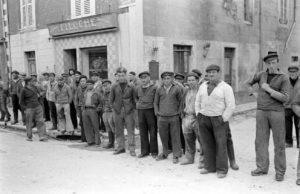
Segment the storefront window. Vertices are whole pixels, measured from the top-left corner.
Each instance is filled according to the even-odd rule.
[[[107,48],[105,47],[100,47],[96,49],[91,49],[88,51],[89,59],[89,72],[91,75],[91,72],[98,72],[99,74],[102,79],[107,79],[108,77],[108,73],[107,56]]]

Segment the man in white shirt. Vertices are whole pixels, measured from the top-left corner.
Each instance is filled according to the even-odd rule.
[[[217,178],[225,178],[228,171],[227,134],[228,136],[228,121],[232,114],[235,108],[235,100],[232,88],[228,84],[221,80],[221,76],[220,67],[216,65],[209,65],[206,70],[209,80],[208,82],[204,82],[200,87],[196,96],[195,107],[197,118],[199,123],[199,127],[200,141],[201,141],[204,154],[204,168],[199,172],[202,174],[206,174],[212,172],[217,172]]]

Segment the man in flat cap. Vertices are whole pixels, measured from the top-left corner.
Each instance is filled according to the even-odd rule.
[[[154,109],[154,99],[157,87],[150,79],[150,74],[147,70],[138,74],[141,81],[141,85],[137,86],[135,98],[136,104],[136,108],[138,112],[138,116],[140,136],[141,148],[141,153],[137,156],[140,158],[146,157],[150,154],[155,159],[158,154],[157,129],[157,123],[155,114]]]
[[[57,83],[54,89],[54,92],[56,107],[59,123],[59,131],[60,129],[62,133],[68,132],[72,133],[74,132],[74,128],[71,120],[70,113],[70,104],[73,98],[71,88],[65,83],[65,79],[63,77],[59,76],[57,79]]]
[[[181,165],[193,164],[194,162],[195,155],[196,151],[196,141],[197,139],[200,145],[200,152],[199,165],[201,169],[203,165],[204,167],[203,160],[203,156],[202,147],[200,143],[199,129],[199,125],[197,119],[195,109],[195,104],[196,96],[199,86],[198,81],[199,83],[199,78],[198,74],[192,72],[187,75],[187,79],[188,89],[184,92],[181,104],[181,108],[182,112],[181,114],[182,120],[182,125],[185,142],[186,148],[185,158],[184,159],[181,163]]]
[[[133,87],[134,87],[136,93],[136,91],[138,86],[142,85],[141,84],[140,80],[136,77],[136,73],[133,71],[129,72],[128,76],[129,80],[129,85]],[[134,115],[135,125],[135,126],[138,130],[139,128],[138,122],[139,124],[138,117],[138,111],[135,109]]]
[[[109,143],[103,147],[107,149],[114,148],[115,136],[115,125],[114,121],[112,105],[109,100],[109,98],[111,91],[111,86],[112,82],[110,80],[106,79],[102,81],[103,91],[103,115],[102,115],[106,130],[107,130],[108,133]]]
[[[19,78],[19,72],[17,71],[12,71],[11,76],[12,76],[12,80],[10,82],[10,92],[12,103],[13,108],[14,122],[13,120],[11,124],[15,124],[18,123],[18,111],[19,109],[22,114],[22,117],[23,125],[25,125],[25,116],[24,112],[21,108],[20,104],[19,103],[18,90],[18,86],[21,82],[21,80]]]
[[[285,103],[285,119],[286,135],[285,139],[286,147],[293,147],[293,119],[294,121],[295,130],[296,136],[297,148],[299,148],[299,126],[298,128],[299,121],[299,117],[293,112],[292,107],[291,105],[295,97],[295,96],[300,89],[299,70],[299,66],[297,65],[292,65],[288,67],[288,71],[290,87],[289,94],[289,98],[288,102]]]
[[[94,145],[97,147],[99,147],[101,143],[99,129],[98,113],[96,112],[102,112],[103,108],[103,100],[101,95],[95,91],[94,85],[95,83],[92,79],[88,79],[86,83],[87,87],[84,94],[84,103],[82,115],[83,121],[83,126],[87,142],[87,146],[91,146]]]
[[[169,153],[168,150],[169,134],[171,134],[172,147],[173,155],[173,163],[176,164],[179,162],[179,158],[182,154],[181,150],[180,131],[180,123],[179,119],[181,110],[180,104],[182,99],[182,93],[181,89],[178,85],[174,83],[174,72],[163,72],[161,75],[162,81],[162,85],[157,88],[154,101],[154,106],[155,114],[158,119],[158,127],[161,140],[163,147],[162,153],[157,156],[157,161],[167,159]]]
[[[47,99],[50,112],[51,119],[52,123],[52,127],[51,130],[57,130],[58,128],[58,123],[56,107],[55,102],[55,88],[57,84],[56,80],[55,79],[55,73],[51,72],[49,74],[49,81],[47,85],[46,86],[46,99]]]
[[[134,88],[128,84],[127,71],[125,67],[120,67],[116,70],[118,81],[113,85],[112,85],[110,97],[110,103],[112,104],[115,122],[115,135],[117,144],[117,148],[115,150],[114,154],[118,154],[125,153],[125,144],[124,129],[126,126],[128,137],[128,145],[130,152],[130,156],[136,156],[135,149],[135,138],[134,127],[135,129],[134,116],[135,105],[134,96]]]
[[[206,70],[209,80],[208,82],[204,82],[200,87],[197,94],[195,104],[195,110],[197,115],[197,119],[199,123],[200,141],[202,145],[204,156],[204,168],[200,172],[201,174],[205,174],[213,172],[217,172],[217,177],[222,178],[226,177],[228,170],[228,162],[227,143],[229,123],[227,122],[232,115],[235,108],[235,100],[232,88],[228,84],[221,80],[221,75],[220,66],[212,64],[207,67]]]
[[[256,159],[256,164],[257,168],[251,172],[251,176],[259,176],[267,174],[269,169],[269,156],[268,151],[270,131],[272,129],[273,138],[275,150],[275,169],[276,173],[275,178],[276,181],[283,181],[286,168],[285,141],[285,120],[284,103],[288,102],[289,94],[289,78],[279,70],[279,59],[276,52],[269,52],[267,56],[263,58],[265,64],[267,69],[268,70],[256,73],[252,79],[248,83],[250,95],[252,94],[257,97],[256,127],[256,137],[255,141]],[[254,91],[252,87],[255,83],[259,85],[258,96]]]
[[[27,139],[28,141],[32,141],[32,129],[33,123],[34,121],[38,130],[39,140],[41,141],[45,141],[47,140],[46,135],[46,128],[43,117],[43,109],[39,99],[41,96],[37,88],[36,87],[32,77],[27,77],[23,80],[25,81],[25,86],[22,90],[20,96],[20,104],[23,110],[25,110],[26,116],[26,120]]]
[[[86,142],[87,141],[85,135],[83,121],[82,112],[84,108],[84,95],[87,88],[87,76],[83,75],[81,75],[79,79],[80,84],[79,85],[75,93],[74,102],[76,108],[76,112],[79,118],[79,124],[81,128],[81,140],[82,142]]]

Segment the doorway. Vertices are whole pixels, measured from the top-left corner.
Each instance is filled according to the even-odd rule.
[[[76,49],[65,49],[64,52],[64,67],[66,72],[70,69],[78,70],[77,69],[77,56]]]
[[[224,81],[230,85],[232,86],[233,82],[233,64],[235,53],[235,48],[225,47],[224,52]]]

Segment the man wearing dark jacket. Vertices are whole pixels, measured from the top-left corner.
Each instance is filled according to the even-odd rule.
[[[11,124],[15,124],[18,123],[18,110],[20,110],[22,114],[22,117],[23,125],[25,125],[25,115],[23,110],[22,110],[20,105],[19,102],[18,91],[17,93],[18,86],[21,82],[19,78],[19,72],[17,71],[13,71],[11,75],[12,75],[12,79],[10,83],[10,93],[12,101],[13,110],[14,120]]]
[[[150,79],[150,73],[147,71],[145,71],[141,73],[140,72],[139,77],[142,83],[141,85],[137,86],[136,91],[136,108],[138,111],[138,121],[140,134],[141,150],[141,154],[137,157],[141,158],[147,156],[151,154],[154,159],[158,154],[157,131],[157,123],[155,114],[154,109],[154,99],[157,87]],[[148,140],[150,136],[150,141]]]
[[[39,99],[40,101],[41,96],[34,84],[34,83],[31,77],[27,77],[24,81],[25,81],[25,86],[22,90],[20,96],[20,103],[21,107],[25,110],[26,116],[27,141],[32,141],[32,131],[33,121],[35,121],[38,130],[39,140],[43,141],[47,140],[46,135],[46,127],[44,122],[43,113],[43,109],[41,105]]]
[[[124,67],[120,67],[116,70],[118,81],[112,86],[111,91],[110,98],[110,102],[112,105],[114,114],[115,124],[115,135],[118,147],[116,149],[114,153],[115,154],[125,153],[125,146],[124,129],[126,125],[128,137],[128,145],[130,152],[130,156],[136,156],[135,149],[134,119],[134,111],[135,107],[134,96],[134,88],[128,85],[127,75],[127,71]]]
[[[157,161],[162,160],[167,158],[168,154],[168,148],[169,134],[171,134],[172,145],[173,157],[173,163],[175,164],[179,162],[179,158],[183,154],[181,153],[180,130],[180,125],[179,116],[181,111],[180,109],[180,105],[182,98],[182,92],[179,86],[174,83],[174,72],[164,72],[161,74],[162,82],[162,86],[157,89],[155,96],[154,105],[155,113],[158,118],[158,124],[159,132],[161,140],[163,147],[163,152],[157,156]]]

